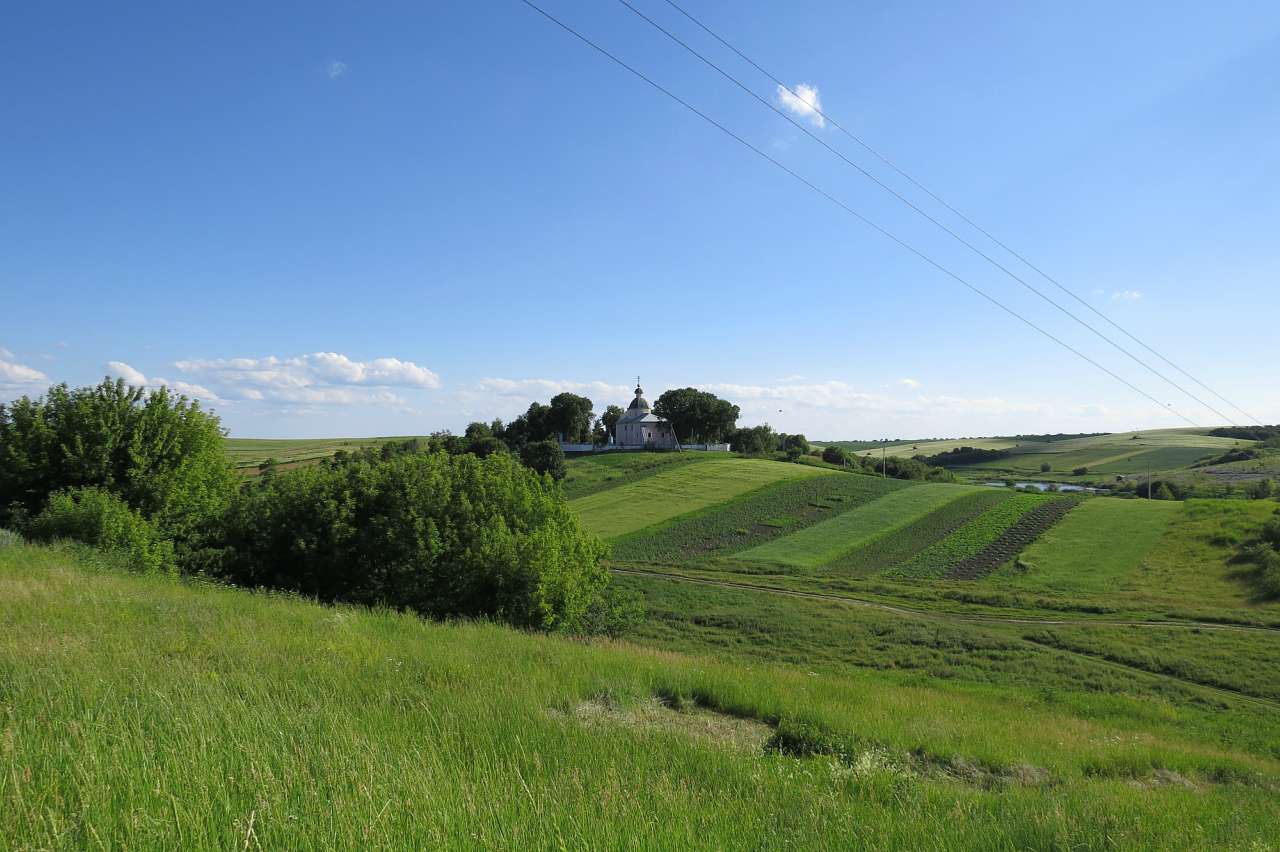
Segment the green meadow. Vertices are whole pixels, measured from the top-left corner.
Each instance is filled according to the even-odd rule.
[[[1083,654],[1068,655],[1000,632],[856,616],[841,606],[708,588],[700,601],[687,584],[669,583],[682,599],[651,598],[655,616],[633,642],[585,643],[483,624],[440,624],[397,613],[323,606],[294,598],[126,573],[78,549],[13,545],[0,550],[0,659],[4,676],[0,745],[0,844],[6,848],[864,848],[1140,849],[1269,848],[1280,813],[1279,714],[1187,682],[1136,670],[1127,677]]]

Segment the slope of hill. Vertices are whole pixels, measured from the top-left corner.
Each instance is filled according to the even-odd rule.
[[[670,612],[713,611],[775,630],[769,640],[723,646],[694,627],[669,644],[652,633],[638,638],[663,649],[684,647],[696,657],[614,643],[587,644],[484,625],[438,625],[404,615],[325,607],[292,598],[106,572],[73,550],[14,546],[0,549],[0,846],[28,848],[591,848],[616,847],[1037,848],[1265,848],[1280,817],[1279,713],[1236,701],[1197,703],[1195,688],[1143,673],[1117,676],[1087,657],[1035,645],[964,628],[915,627],[834,612],[835,604],[737,598],[747,594],[708,589],[714,600]],[[924,635],[956,674],[947,680],[913,678],[902,668]],[[789,648],[800,669],[739,654]],[[894,671],[849,668],[856,647],[866,663],[879,659]],[[957,657],[948,648],[969,648],[967,666]]]
[[[1166,429],[1051,440],[996,438],[959,439],[933,442],[905,442],[884,447],[887,454],[912,457],[918,455],[930,456],[966,447],[1008,452],[1006,457],[956,466],[952,469],[976,478],[1033,477],[1063,481],[1078,478],[1072,473],[1079,468],[1087,468],[1089,477],[1104,478],[1112,476],[1145,474],[1149,465],[1154,474],[1186,470],[1196,463],[1220,454],[1233,447],[1253,443],[1209,435],[1204,429]],[[880,456],[882,447],[859,450],[861,455]],[[1047,463],[1049,471],[1040,470]]]

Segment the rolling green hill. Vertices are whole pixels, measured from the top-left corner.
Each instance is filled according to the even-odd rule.
[[[0,842],[6,848],[828,848],[1268,848],[1280,817],[1280,717],[1262,689],[1232,692],[1234,663],[1266,660],[1269,638],[1236,634],[1204,650],[1213,637],[1158,637],[1185,655],[1181,674],[1160,673],[1160,655],[1136,653],[1110,632],[1082,634],[933,621],[815,601],[665,581],[644,584],[653,616],[632,643],[582,643],[483,624],[432,624],[408,615],[323,606],[291,598],[105,570],[81,550],[11,545],[0,550]]]

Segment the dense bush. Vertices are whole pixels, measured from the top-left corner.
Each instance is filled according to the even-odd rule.
[[[170,572],[177,570],[173,543],[136,510],[129,507],[121,498],[106,490],[91,487],[72,489],[52,494],[42,512],[28,524],[28,533],[33,539],[47,541],[61,539],[69,539],[127,555],[129,563],[143,570]]]
[[[227,516],[224,551],[216,572],[237,584],[290,590],[327,600],[406,608],[431,616],[493,616],[522,627],[574,631],[600,627],[610,605],[599,600],[609,578],[601,563],[605,547],[583,530],[552,481],[525,468],[505,452],[482,459],[436,451],[399,455],[384,461],[355,461],[340,465],[300,469],[242,494]]]
[[[823,448],[821,458],[826,462],[832,464],[843,465],[848,462],[848,454],[842,447],[835,445],[829,445]]]
[[[1008,458],[1011,454],[1008,450],[976,448],[967,446],[964,446],[930,456],[917,456],[918,460],[930,465],[941,466],[953,466],[974,464]]]
[[[223,433],[218,418],[194,403],[163,388],[147,393],[142,387],[129,387],[121,380],[105,380],[97,386],[70,390],[65,384],[52,387],[44,398],[24,397],[0,407],[0,515],[15,521],[42,511],[51,494],[68,488],[97,487],[115,494],[156,524],[168,537],[196,547],[234,494],[238,482],[223,450]]]

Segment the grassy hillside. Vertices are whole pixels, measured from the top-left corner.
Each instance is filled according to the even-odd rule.
[[[571,504],[587,528],[602,538],[609,539],[726,501],[752,490],[781,480],[844,475],[804,466],[762,460],[729,458],[718,460],[703,459],[670,468],[625,484],[572,500]]]
[[[881,536],[890,535],[913,521],[946,504],[977,491],[972,487],[941,484],[921,484],[887,494],[881,498],[794,533],[739,553],[738,558],[749,561],[757,561],[812,568],[831,563],[847,553]]]
[[[676,848],[1061,848],[1088,849],[1267,848],[1280,817],[1279,714],[1238,701],[1204,702],[1205,689],[1151,673],[1108,678],[1111,665],[992,632],[858,617],[837,605],[707,588],[708,601],[663,601],[645,642],[660,653],[625,644],[585,644],[483,625],[440,625],[397,614],[322,607],[299,600],[98,570],[72,551],[18,546],[0,551],[0,847],[265,848]],[[669,620],[717,610],[728,620],[658,635]],[[908,656],[924,671],[952,669],[949,680],[912,676]]]

